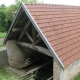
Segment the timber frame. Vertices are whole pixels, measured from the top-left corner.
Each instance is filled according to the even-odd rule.
[[[45,54],[51,57],[53,56],[51,55],[49,50],[43,47],[39,46],[37,46],[38,42],[39,44],[41,40],[42,40],[38,33],[37,32],[33,25],[31,26],[32,30],[32,31],[27,32],[29,31],[27,31],[28,27],[30,27],[31,21],[30,23],[29,19],[25,25],[22,30],[15,28],[16,29],[13,28],[14,33],[16,31],[20,31],[20,35],[19,36],[16,44],[21,46],[29,48],[37,51]],[[24,34],[25,34],[27,38],[31,41],[31,43],[23,42],[20,40],[23,38]],[[32,38],[29,33],[29,32],[31,32],[32,34]]]
[[[32,45],[31,43],[30,46],[33,45],[32,48],[33,46],[36,47],[34,46],[38,47],[35,45],[38,45],[42,40],[44,42],[48,49],[46,50],[48,50],[50,55],[53,57],[54,57],[54,60],[55,58],[61,68],[64,69],[64,66],[60,59],[50,44],[47,39],[42,32],[37,24],[28,10],[24,4],[23,2],[20,7],[17,12],[17,13],[11,25],[7,35],[4,41],[5,44],[6,42],[7,41],[12,39],[16,39],[17,37],[17,44],[20,44],[22,45],[22,41],[21,44],[20,42],[23,37],[25,33],[26,37],[29,37],[27,38],[31,41]],[[25,20],[26,21],[28,21],[24,24],[26,25],[16,25],[18,24],[16,22],[21,19],[17,19],[20,17],[21,13],[22,12],[26,12],[21,14],[26,15],[26,17],[24,15],[24,19],[23,16],[21,17],[23,24]],[[31,35],[26,31],[29,26],[31,26],[32,23],[33,28],[32,26],[33,30],[32,28],[32,34],[34,35]],[[24,26],[22,29],[18,28],[17,27],[17,26],[21,26],[19,27]],[[14,37],[15,38],[11,37],[14,33]],[[44,51],[44,47],[42,47],[43,49]],[[28,19],[24,20],[26,18]]]
[[[32,34],[32,38],[27,31],[26,31],[29,26],[31,22],[29,21],[28,21],[21,32],[18,39],[19,42],[22,38],[25,33],[26,35],[32,43],[33,45],[37,45],[41,40],[41,38],[40,38],[38,33],[37,35],[37,32],[35,28],[34,27],[33,25],[32,28],[32,32],[31,30]],[[17,28],[16,30],[18,30]],[[37,39],[38,38],[40,39]]]

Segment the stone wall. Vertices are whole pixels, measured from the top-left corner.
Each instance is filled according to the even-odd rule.
[[[53,66],[53,72],[54,80],[74,80],[74,79],[80,72],[80,58],[78,59],[72,63],[68,66],[64,68],[64,71],[62,70],[56,62],[55,59],[53,63],[54,68]]]
[[[7,54],[6,49],[2,49],[4,50],[0,50],[0,66],[7,66],[8,64],[8,58]]]

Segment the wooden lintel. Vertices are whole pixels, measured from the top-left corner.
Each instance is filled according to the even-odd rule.
[[[37,39],[37,33],[35,28],[33,27],[35,26],[32,26],[32,30],[33,38],[33,42],[34,46]]]
[[[18,39],[19,40],[23,37],[24,33],[24,32],[29,26],[31,22],[29,21],[31,20],[28,20],[21,33]]]
[[[40,38],[35,42],[36,46],[42,39]]]
[[[19,28],[13,28],[12,31],[14,32],[21,31],[21,29]]]
[[[49,50],[45,48],[39,46],[35,46],[32,44],[27,43],[23,42],[17,42],[17,46],[18,45],[29,48],[35,50],[44,54],[52,57],[52,56]]]
[[[31,37],[26,30],[25,33],[32,43],[33,43],[33,39]]]

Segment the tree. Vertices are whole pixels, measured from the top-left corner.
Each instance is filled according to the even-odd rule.
[[[3,3],[1,6],[0,4],[0,31],[2,32],[6,31],[7,27],[5,26],[7,26],[6,15],[5,11],[6,7]]]
[[[15,0],[15,4],[9,5],[11,6],[6,7],[4,4],[0,5],[0,33],[1,31],[4,32],[5,31],[10,27],[13,17],[12,13],[16,11],[17,11],[17,10],[19,7],[21,3],[21,2],[28,3],[37,3],[39,1],[35,0]]]
[[[12,13],[16,11],[17,11],[17,10],[22,2],[27,3],[38,3],[38,1],[36,0],[15,0],[15,4],[13,4],[7,7],[5,12],[6,14],[7,23],[9,23],[7,25],[8,29],[10,25],[13,18]]]
[[[16,5],[18,3],[24,2],[25,3],[38,3],[38,1],[36,0],[15,0]]]

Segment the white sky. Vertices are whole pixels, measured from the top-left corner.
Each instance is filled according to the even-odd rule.
[[[38,0],[41,1],[44,3],[57,4],[69,5],[73,5],[80,6],[80,0]],[[0,0],[0,4],[5,4],[7,6],[14,3],[16,1],[14,0]]]

